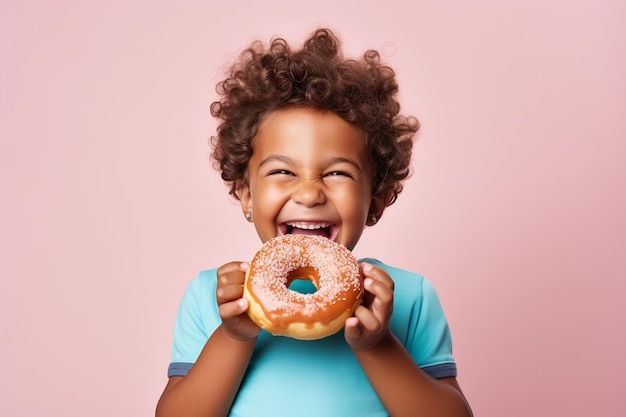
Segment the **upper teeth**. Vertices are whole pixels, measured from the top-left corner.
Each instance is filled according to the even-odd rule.
[[[312,224],[310,223],[304,223],[298,222],[296,223],[288,223],[288,226],[295,227],[295,228],[312,230],[329,227],[330,225],[331,224],[323,223]]]

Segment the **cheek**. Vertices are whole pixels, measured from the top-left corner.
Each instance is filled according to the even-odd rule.
[[[337,193],[338,200],[337,201],[337,206],[343,211],[350,215],[351,217],[365,217],[369,211],[370,202],[369,193],[363,191],[362,189],[352,187]],[[357,222],[357,218],[353,219]]]
[[[275,186],[268,184],[258,185],[251,193],[253,202],[256,208],[261,210],[271,208],[267,206],[273,206],[281,203],[285,199],[285,195],[287,194],[283,188]]]

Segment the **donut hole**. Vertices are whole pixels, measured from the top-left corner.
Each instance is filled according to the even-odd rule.
[[[306,294],[312,294],[317,292],[318,288],[316,284],[316,277],[312,274],[316,271],[310,267],[306,267],[304,268],[299,268],[291,272],[287,279],[287,287],[291,290],[299,293]]]
[[[304,279],[294,279],[290,284],[288,288],[293,291],[303,294],[312,294],[318,291],[315,285],[311,281]]]

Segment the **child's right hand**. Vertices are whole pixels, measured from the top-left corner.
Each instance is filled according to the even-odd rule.
[[[249,317],[246,312],[250,304],[246,299],[242,298],[245,273],[249,265],[244,262],[230,262],[218,268],[217,275],[218,281],[216,293],[217,302],[219,307],[219,312],[224,330],[232,337],[239,340],[244,340],[257,337],[261,329]]]

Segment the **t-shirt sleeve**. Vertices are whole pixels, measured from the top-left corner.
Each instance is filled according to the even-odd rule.
[[[403,344],[413,359],[423,371],[434,378],[453,377],[457,375],[456,364],[452,354],[452,341],[450,329],[438,296],[432,284],[420,274],[387,265],[373,258],[365,258],[364,261],[377,265],[386,270],[394,281],[395,285],[394,296],[394,310],[391,320],[391,328],[394,333]]]
[[[195,279],[191,281],[184,293],[176,318],[174,328],[174,337],[171,355],[171,362],[168,369],[168,377],[175,376],[185,376],[194,364],[210,336],[220,323],[215,294],[217,280],[214,272],[206,271],[199,274]]]
[[[415,325],[410,328],[407,340],[407,349],[418,365],[427,373],[436,378],[451,377],[457,375],[456,365],[452,353],[452,341],[450,329],[438,296],[432,284],[428,280],[421,278],[421,301],[414,312]]]

